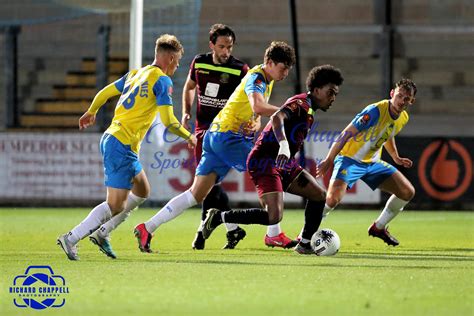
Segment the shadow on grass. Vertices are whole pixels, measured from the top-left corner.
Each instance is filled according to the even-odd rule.
[[[411,260],[434,261],[452,261],[456,262],[463,261],[474,261],[474,257],[470,255],[441,254],[434,254],[412,253],[383,253],[361,252],[356,253],[342,253],[338,255],[340,258],[347,259],[361,258],[362,259],[373,259],[378,260],[382,259],[399,260]]]
[[[313,256],[295,257],[296,260],[291,262],[272,262],[250,261],[233,260],[203,259],[194,259],[168,258],[166,253],[162,256],[157,255],[151,255],[147,258],[145,257],[140,259],[132,258],[123,258],[119,261],[130,263],[161,263],[204,265],[252,266],[263,266],[286,267],[313,267],[336,268],[356,268],[379,269],[416,269],[422,270],[441,269],[455,269],[450,267],[425,265],[400,265],[399,263],[391,265],[371,264],[364,262],[356,262],[353,264],[344,264],[338,259],[349,259],[342,256],[334,257],[330,263],[327,260],[321,261],[321,257]],[[313,258],[315,262],[301,262],[300,259],[310,259]],[[379,260],[388,258],[373,258]],[[100,260],[94,260],[93,258],[92,262],[97,262]],[[292,258],[285,257],[287,260]]]
[[[422,252],[431,251],[450,252],[464,252],[469,253],[474,252],[474,249],[472,248],[428,248],[424,249],[397,249],[397,251],[403,252],[401,251],[410,252]]]

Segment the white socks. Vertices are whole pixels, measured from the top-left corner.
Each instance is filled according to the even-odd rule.
[[[130,192],[128,196],[126,206],[124,210],[120,213],[111,218],[111,219],[102,225],[98,230],[98,234],[103,238],[107,238],[110,232],[118,226],[127,219],[131,212],[133,210],[144,202],[146,201],[146,199],[138,196]]]
[[[382,229],[395,217],[402,211],[404,207],[409,201],[406,201],[399,198],[394,195],[391,195],[386,204],[385,207],[375,222],[376,228],[381,229]]]
[[[323,218],[325,218],[329,212],[333,210],[334,208],[335,207],[331,207],[326,204],[325,205],[323,211]]]
[[[188,190],[170,200],[158,213],[145,223],[146,230],[150,233],[154,232],[160,225],[169,221],[175,218],[181,214],[187,209],[197,204],[197,202],[191,192]]]
[[[103,202],[95,207],[84,220],[70,231],[67,238],[71,243],[76,244],[80,240],[89,235],[93,232],[102,224],[110,219],[112,215],[110,208],[107,202]]]
[[[275,237],[279,235],[282,231],[279,223],[277,224],[267,226],[267,236],[271,237]]]

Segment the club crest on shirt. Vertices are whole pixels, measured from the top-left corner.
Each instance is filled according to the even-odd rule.
[[[228,83],[229,81],[229,77],[230,77],[228,73],[222,73],[220,76],[220,82],[226,84],[224,83]]]
[[[263,81],[260,79],[256,79],[255,81],[255,85],[261,87],[259,88],[263,88]]]
[[[173,93],[173,88],[174,87],[170,86],[168,88],[168,96],[170,96],[171,97]]]
[[[359,123],[362,124],[366,125],[370,120],[370,116],[369,114],[365,114],[359,119]]]
[[[298,106],[297,102],[298,103],[299,103],[298,101],[302,102],[300,101],[302,100],[298,100],[295,102],[291,102],[293,103],[288,104],[288,108],[293,112],[297,110]]]

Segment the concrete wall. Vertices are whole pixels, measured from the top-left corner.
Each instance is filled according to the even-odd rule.
[[[395,39],[395,49],[396,53],[394,79],[405,77],[413,78],[419,87],[419,95],[411,113],[416,117],[427,117],[426,121],[431,122],[411,132],[416,133],[437,133],[436,122],[451,127],[452,131],[460,130],[456,118],[474,119],[474,21],[474,2],[466,0],[438,1],[434,0],[393,0],[393,20],[399,31]],[[388,95],[380,95],[380,62],[376,49],[376,36],[370,33],[354,32],[350,26],[370,28],[374,26],[374,0],[297,0],[297,10],[299,30],[301,74],[300,81],[303,85],[308,71],[315,65],[330,63],[340,68],[344,73],[345,81],[337,101],[330,113],[324,114],[324,120],[345,122],[363,107]],[[104,15],[88,15],[75,19],[23,26],[19,39],[19,100],[27,111],[33,109],[36,98],[51,96],[51,85],[63,83],[68,70],[79,70],[81,58],[94,56],[96,49],[96,32],[103,22],[112,26],[110,51],[112,56],[128,57],[128,37],[129,17],[127,12]],[[199,19],[198,52],[208,51],[208,29],[210,25],[219,22],[228,24],[236,30],[237,38],[234,55],[244,60],[252,66],[262,62],[264,50],[272,40],[283,40],[291,42],[288,0],[202,0],[201,14]],[[153,38],[164,32],[179,33],[185,42],[186,57],[181,64],[181,71],[185,73],[193,54],[190,43],[195,39],[195,33],[182,31],[178,26],[167,28],[178,17],[187,14],[185,7],[168,7],[157,16],[145,9],[145,17],[157,22],[145,25],[144,63],[151,62]],[[32,17],[44,18],[49,7],[36,5],[34,1],[23,1],[3,6],[0,18],[26,11]],[[271,101],[277,105],[293,94],[293,87],[296,79],[294,72],[283,82],[277,83]],[[451,26],[440,33],[434,33],[432,26]],[[339,27],[337,32],[326,29],[335,26]],[[424,27],[416,31],[407,26]],[[177,79],[176,85],[182,85],[183,80]],[[4,105],[0,105],[0,115],[4,109]],[[180,105],[176,111],[180,117]],[[469,130],[470,123],[463,130]]]
[[[395,38],[394,80],[404,77],[413,78],[419,87],[416,103],[411,110],[413,117],[421,124],[412,123],[418,127],[408,129],[410,134],[421,135],[443,133],[469,133],[473,131],[468,122],[474,120],[474,59],[474,2],[465,0],[442,1],[428,0],[402,1],[393,1],[393,20],[399,31]],[[388,90],[385,96],[380,95],[381,67],[376,48],[376,38],[374,34],[352,31],[348,26],[374,26],[373,0],[342,0],[324,1],[299,0],[297,6],[299,31],[301,74],[300,82],[304,85],[306,73],[315,65],[330,63],[340,68],[345,76],[345,81],[334,107],[321,117],[331,127],[343,128],[349,119],[367,104],[388,97]],[[207,51],[207,33],[210,25],[217,22],[229,24],[237,32],[237,41],[234,54],[252,65],[262,62],[263,51],[272,40],[285,40],[291,42],[288,1],[260,1],[238,0],[232,1],[204,0],[200,22],[201,30],[200,50]],[[284,82],[276,84],[271,101],[276,104],[283,102],[293,93],[293,86],[296,79],[293,72]],[[437,34],[432,26],[451,26]],[[467,124],[463,131],[459,130],[459,122]],[[324,28],[338,26],[338,31],[330,31]],[[416,25],[418,29],[408,28]]]

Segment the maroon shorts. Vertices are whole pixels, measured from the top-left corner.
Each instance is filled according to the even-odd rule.
[[[204,136],[206,132],[206,130],[196,130],[195,132],[195,136],[197,141],[196,145],[194,149],[194,154],[196,162],[196,166],[198,165],[201,159],[202,155],[202,145]]]
[[[249,169],[249,175],[255,186],[259,197],[262,197],[264,194],[272,192],[282,192],[286,191],[290,185],[298,176],[303,170],[302,166],[296,164],[291,167],[284,169],[277,168],[273,166],[269,166],[263,170],[259,170],[258,168],[253,169]]]

